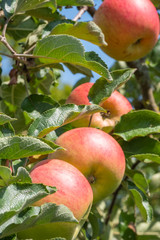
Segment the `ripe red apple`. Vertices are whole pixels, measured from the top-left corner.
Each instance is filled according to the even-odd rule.
[[[90,184],[81,172],[73,166],[67,162],[55,159],[48,159],[42,161],[35,165],[33,169],[30,174],[33,183],[42,183],[45,185],[54,186],[58,189],[56,193],[47,196],[35,203],[34,205],[39,206],[45,203],[49,202],[58,204],[63,204],[69,208],[73,213],[77,220],[82,221],[88,217],[89,211],[91,207],[93,199],[93,193]],[[64,237],[68,240],[70,240],[78,234],[79,226],[75,223],[70,223],[59,222],[55,223],[43,224],[23,231],[18,234],[19,239],[29,239],[40,240],[49,239],[55,237]]]
[[[90,118],[91,116],[87,116],[73,122],[72,125],[75,127],[85,127],[89,126],[89,121],[91,127],[96,127],[102,129],[107,132],[111,131],[114,127],[115,125],[122,115],[127,113],[132,110],[132,107],[128,100],[121,94],[117,91],[114,91],[109,98],[101,103],[100,104],[103,108],[107,110],[107,113],[95,113],[92,117],[91,121],[90,123]],[[93,85],[93,83],[88,82],[83,84],[82,84],[77,87],[72,91],[70,95],[66,101],[66,103],[73,103],[77,105],[85,104],[86,105],[90,105],[90,103],[88,97],[89,91],[90,89]]]
[[[117,60],[130,61],[136,60],[143,57],[148,53],[149,53],[156,43],[158,39],[159,31],[159,19],[158,14],[155,7],[150,0],[104,0],[103,2],[95,13],[94,17],[94,21],[102,30],[105,36],[105,39],[109,46],[102,47],[102,50],[108,54],[108,55]]]
[[[109,195],[118,187],[121,182],[124,175],[125,167],[125,157],[123,152],[120,146],[116,140],[111,136],[103,131],[98,129],[89,127],[83,128],[76,128],[68,131],[64,133],[57,138],[56,143],[64,148],[65,150],[60,149],[56,151],[49,156],[50,157],[61,159],[70,163],[80,170],[86,177],[90,183],[93,191],[93,202],[96,203],[107,197]]]

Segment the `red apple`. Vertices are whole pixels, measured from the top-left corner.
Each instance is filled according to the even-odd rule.
[[[90,126],[92,127],[96,127],[102,129],[107,132],[111,131],[115,125],[122,115],[127,113],[132,110],[132,107],[128,100],[121,94],[117,91],[114,91],[109,98],[100,104],[103,108],[107,110],[107,113],[95,113],[92,117]],[[90,89],[93,85],[94,84],[89,82],[80,85],[73,90],[70,95],[66,101],[66,103],[73,103],[77,105],[85,104],[86,105],[90,105],[89,101],[88,96]],[[92,116],[87,116],[73,122],[72,125],[75,127],[85,127],[89,126],[90,118]]]
[[[61,159],[70,163],[80,170],[86,177],[90,183],[93,191],[93,202],[96,203],[107,197],[109,195],[118,187],[121,182],[124,175],[125,167],[125,157],[123,152],[120,146],[116,140],[111,136],[103,131],[98,129],[89,127],[83,128],[76,128],[68,131],[59,136],[57,140],[56,139],[56,144],[62,146],[65,150],[59,149],[49,156],[50,157]]]
[[[56,193],[47,196],[35,203],[34,205],[39,206],[45,203],[52,202],[50,203],[62,204],[68,207],[73,213],[77,220],[82,221],[88,217],[88,214],[92,204],[93,198],[93,193],[90,184],[81,172],[73,166],[67,162],[55,159],[48,159],[42,161],[35,165],[33,169],[30,174],[33,183],[42,183],[45,185],[54,186],[58,189]],[[49,239],[55,237],[64,237],[68,240],[71,240],[73,236],[75,237],[78,233],[79,228],[78,224],[74,223],[54,222],[55,223],[43,224],[23,231],[18,234],[19,239],[36,239],[34,240]]]
[[[149,53],[156,43],[158,39],[159,31],[159,19],[158,14],[155,7],[150,0],[104,0],[103,2],[95,13],[94,17],[94,21],[102,30],[105,36],[105,39],[109,46],[102,47],[102,50],[108,54],[108,55],[117,60],[130,61],[136,60],[143,57],[148,53]]]

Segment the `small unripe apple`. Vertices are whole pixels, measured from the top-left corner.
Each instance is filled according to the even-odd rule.
[[[86,177],[90,183],[93,191],[93,202],[96,203],[107,197],[109,195],[118,187],[121,182],[124,175],[125,167],[125,157],[123,151],[121,147],[118,143],[113,137],[101,130],[94,128],[88,127],[82,128],[76,128],[68,131],[64,133],[57,138],[56,143],[64,148],[65,150],[60,149],[56,151],[49,156],[50,157],[61,159],[73,165],[81,171]]]
[[[104,0],[103,2],[95,13],[93,21],[101,28],[103,33],[104,33],[106,42],[107,42],[108,46],[102,46],[102,50],[106,53],[113,58],[117,60],[129,61],[133,61],[143,57],[152,50],[158,39],[159,33],[159,19],[158,14],[155,7],[150,0]]]
[[[102,129],[107,132],[110,132],[114,127],[118,120],[119,121],[121,116],[127,113],[132,110],[132,107],[129,101],[121,94],[117,91],[114,91],[109,98],[99,104],[108,112],[106,114],[102,112],[103,113],[97,113],[93,114],[92,119],[91,116],[86,116],[80,119],[73,122],[72,121],[72,126],[77,127],[88,127],[90,122],[90,126]],[[77,105],[86,104],[84,105],[88,105],[92,104],[89,101],[88,96],[90,89],[93,85],[93,83],[89,82],[82,84],[77,87],[72,91],[70,95],[66,101],[66,103],[73,103]],[[91,117],[91,122],[90,120]]]
[[[93,193],[91,187],[89,183],[82,173],[76,168],[67,162],[56,159],[48,159],[37,163],[31,172],[30,175],[33,183],[42,183],[45,185],[54,186],[57,188],[57,192],[53,194],[47,196],[40,200],[33,205],[40,206],[45,203],[55,203],[58,205],[62,204],[68,207],[72,211],[74,215],[79,221],[83,221],[87,219],[92,204],[93,198]],[[29,239],[40,240],[49,239],[55,237],[63,237],[70,240],[77,235],[79,231],[79,227],[77,223],[53,222],[53,223],[37,225],[38,226],[23,231],[18,234],[18,239]]]

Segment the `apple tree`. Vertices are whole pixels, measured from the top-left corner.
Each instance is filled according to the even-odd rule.
[[[30,231],[31,226],[39,227],[53,223],[65,225],[67,223],[79,225],[77,240],[89,240],[93,239],[110,240],[160,240],[160,220],[159,216],[160,190],[160,117],[159,111],[160,103],[160,39],[148,54],[141,58],[134,61],[116,61],[110,69],[94,49],[94,45],[103,49],[107,47],[107,42],[103,31],[92,19],[102,1],[84,0],[0,0],[0,239],[6,239],[17,240],[21,231]],[[89,117],[90,121],[87,127],[91,127],[92,117],[100,113],[107,118],[107,109],[103,108],[100,103],[107,100],[116,89],[131,103],[133,109],[116,121],[114,127],[108,134],[116,140],[124,152],[126,164],[125,173],[122,181],[116,190],[97,204],[93,204],[87,220],[79,224],[73,213],[67,206],[50,203],[34,207],[34,203],[57,191],[56,186],[48,186],[41,184],[32,183],[30,172],[35,164],[48,158],[48,154],[55,154],[62,146],[56,144],[56,139],[64,133],[75,128],[73,123],[78,120],[81,124],[83,117]],[[89,92],[88,97],[90,104],[77,105],[73,103],[65,103],[73,87],[68,84],[63,84],[63,77],[66,67],[73,75],[73,79],[77,73],[83,74],[83,78],[73,84],[74,89],[84,83],[92,81],[93,73],[99,75]],[[9,74],[4,76],[2,64],[4,57],[10,59],[11,67]],[[74,9],[75,15],[73,19],[67,18],[63,13],[63,9],[67,10]],[[93,51],[87,52],[81,40],[89,41],[93,47]],[[160,10],[160,2],[153,0],[155,8],[158,14]],[[84,21],[84,13],[89,13],[90,21]],[[123,103],[119,101],[119,107],[123,110]],[[51,239],[70,239],[57,237]],[[63,87],[59,88],[60,81]]]

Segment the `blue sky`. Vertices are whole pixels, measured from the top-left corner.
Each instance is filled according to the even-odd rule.
[[[114,60],[101,51],[101,49],[97,46],[85,41],[81,40],[82,43],[85,49],[85,51],[95,51],[102,59],[108,66],[109,68],[113,65],[114,61]],[[77,74],[73,75],[65,66],[64,68],[65,72],[62,72],[62,77],[63,83],[69,83],[70,85],[74,85],[76,81],[77,81],[83,77],[85,76],[81,74]],[[77,15],[78,11],[76,7],[74,7],[72,8],[66,9],[64,8],[61,13],[67,17],[65,18],[72,19]],[[3,74],[8,74],[11,68],[10,59],[6,58],[3,58],[2,64]],[[92,17],[86,12],[85,12],[80,20],[81,21],[91,21],[92,19]],[[93,77],[90,81],[95,82],[100,76],[97,74],[93,72]],[[98,8],[101,3],[101,1],[97,0],[95,0],[95,7]]]

